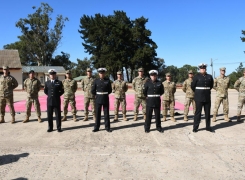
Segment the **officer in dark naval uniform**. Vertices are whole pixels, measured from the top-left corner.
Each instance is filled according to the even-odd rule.
[[[162,133],[163,131],[162,126],[161,128],[160,113],[161,101],[160,97],[164,92],[163,83],[158,80],[157,79],[158,71],[154,70],[149,71],[149,72],[151,80],[148,80],[144,85],[144,87],[143,92],[146,98],[146,113],[145,128],[145,132],[148,133],[150,132],[150,128],[151,124],[153,110],[154,110],[156,125],[157,130]]]
[[[98,70],[99,74],[99,78],[95,79],[92,87],[91,92],[94,96],[95,94],[95,107],[96,119],[94,128],[93,132],[95,132],[99,131],[101,120],[101,109],[103,105],[105,124],[105,128],[107,132],[111,132],[110,126],[109,111],[109,95],[112,91],[111,83],[109,79],[105,77],[106,68],[99,68]]]
[[[56,77],[56,71],[55,69],[51,69],[48,71],[50,75],[50,80],[48,80],[45,84],[44,93],[48,96],[47,99],[47,108],[48,124],[48,128],[47,132],[52,132],[53,130],[53,111],[55,111],[56,119],[57,130],[58,132],[62,132],[61,127],[61,105],[60,96],[64,93],[64,89],[61,81],[57,80]]]
[[[196,105],[196,110],[194,118],[194,121],[193,132],[197,132],[198,130],[201,119],[202,106],[204,108],[206,123],[206,130],[212,132],[214,132],[210,126],[210,118],[211,98],[211,90],[213,87],[213,78],[211,75],[207,74],[206,70],[207,64],[202,63],[198,65],[199,69],[199,73],[195,75],[191,84],[191,87],[194,92],[194,98]]]

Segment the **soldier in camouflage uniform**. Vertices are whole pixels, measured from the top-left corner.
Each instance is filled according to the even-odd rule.
[[[162,97],[162,110],[163,120],[161,121],[166,121],[167,111],[169,106],[170,112],[170,114],[171,120],[175,122],[176,121],[174,117],[174,111],[175,101],[174,94],[176,91],[176,84],[173,82],[171,82],[171,75],[170,73],[166,73],[166,80],[162,83],[164,88],[164,93]]]
[[[29,122],[29,118],[31,115],[31,110],[32,104],[33,104],[36,111],[37,117],[38,115],[38,122],[42,123],[41,117],[40,102],[39,104],[38,94],[41,88],[41,82],[36,78],[35,77],[35,72],[32,70],[30,70],[29,73],[29,78],[27,78],[24,82],[24,88],[27,93],[26,106],[26,119],[22,122],[25,123]]]
[[[135,96],[134,105],[134,121],[137,121],[138,113],[138,109],[141,103],[142,109],[142,110],[144,117],[144,121],[146,118],[146,98],[143,92],[144,85],[147,80],[149,80],[149,78],[143,76],[144,74],[144,70],[143,68],[139,68],[138,71],[138,77],[134,78],[132,82],[132,87],[135,92],[136,92]]]
[[[125,93],[128,89],[128,84],[124,81],[122,79],[122,73],[123,72],[119,71],[117,73],[117,78],[118,78],[112,85],[112,92],[113,92],[115,97],[114,104],[114,110],[115,108],[114,115],[115,113],[114,121],[117,121],[118,119],[118,114],[120,103],[121,103],[122,110],[123,116],[123,120],[127,121],[126,112],[126,97]]]
[[[91,106],[93,117],[94,122],[96,120],[95,113],[95,97],[91,92],[92,86],[95,79],[96,78],[92,77],[92,70],[91,68],[87,68],[87,77],[83,79],[81,83],[81,87],[84,92],[84,113],[85,117],[84,117],[83,121],[87,121],[88,119],[89,110],[88,112],[89,103]]]
[[[213,113],[213,117],[212,121],[215,122],[219,107],[221,103],[223,104],[223,108],[224,118],[225,121],[230,122],[230,120],[228,116],[229,110],[228,92],[229,84],[230,86],[230,81],[229,77],[225,76],[225,73],[226,69],[227,68],[223,67],[221,68],[220,69],[220,76],[214,79],[214,83],[213,88],[214,89],[217,91],[216,96],[215,104]]]
[[[9,75],[9,67],[7,66],[3,66],[3,75],[0,76],[0,102],[1,116],[0,123],[4,123],[5,122],[4,118],[5,114],[5,110],[6,104],[8,104],[12,118],[11,124],[15,123],[15,110],[13,104],[14,103],[13,96],[13,90],[18,86],[18,82],[17,81],[13,76]]]
[[[194,94],[193,90],[191,88],[191,84],[193,77],[193,73],[191,69],[189,72],[188,70],[188,74],[189,78],[184,81],[182,89],[186,94],[184,106],[185,106],[184,111],[184,121],[188,121],[188,117],[186,116],[188,116],[190,104],[192,103],[193,109],[193,114],[195,114],[195,110],[196,106],[195,108]]]
[[[62,81],[62,82],[64,89],[64,98],[63,102],[64,110],[63,108],[64,114],[62,121],[66,121],[67,119],[68,107],[69,102],[72,110],[73,118],[73,119],[76,123],[77,120],[76,115],[77,112],[76,107],[75,93],[77,89],[77,82],[73,79],[71,75],[71,71],[69,70],[67,70],[66,73],[66,79]]]
[[[238,100],[237,118],[238,123],[239,122],[242,122],[240,115],[241,117],[241,111],[243,107],[243,105],[245,102],[245,69],[243,69],[243,77],[241,77],[235,82],[234,87],[239,93]]]

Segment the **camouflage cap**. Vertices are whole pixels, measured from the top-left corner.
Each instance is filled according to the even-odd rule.
[[[164,74],[167,76],[171,76],[171,74],[169,73]]]
[[[122,73],[123,72],[119,71],[118,70],[117,75],[122,75]]]
[[[139,72],[143,72],[145,70],[143,68],[139,68],[138,71]]]
[[[67,70],[66,73],[67,74],[71,74],[71,70]]]
[[[27,73],[29,74],[34,73],[34,70],[31,70]]]
[[[10,69],[8,68],[10,67],[6,66],[1,67],[6,70],[6,69]]]
[[[225,67],[221,67],[220,70],[225,71],[226,71],[226,68]]]
[[[193,72],[194,71],[190,70],[189,69],[188,74],[193,74]]]
[[[91,68],[87,68],[86,71],[88,72],[92,72],[92,69]]]

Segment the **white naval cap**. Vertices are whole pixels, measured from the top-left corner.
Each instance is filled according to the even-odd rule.
[[[200,68],[201,67],[207,67],[207,64],[203,63],[201,63],[197,66]]]
[[[105,68],[98,68],[98,72],[104,72],[102,71],[106,72],[108,70]]]
[[[156,70],[151,70],[150,69],[149,74],[157,74],[158,76],[158,71]]]
[[[48,72],[50,74],[55,74],[57,71],[54,69],[49,69]]]

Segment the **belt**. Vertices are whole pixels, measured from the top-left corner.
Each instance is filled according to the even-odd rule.
[[[147,97],[160,97],[160,95],[147,95]]]
[[[105,95],[103,94],[108,94],[108,92],[96,92],[96,94]]]
[[[210,89],[210,87],[196,87],[196,89]]]

